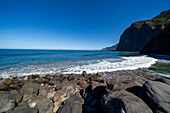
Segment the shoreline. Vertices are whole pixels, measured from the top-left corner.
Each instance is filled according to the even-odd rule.
[[[6,87],[8,87],[7,89],[17,89],[19,88],[26,83],[32,82],[37,83],[47,83],[52,79],[56,79],[60,81],[59,79],[67,79],[72,76],[77,79],[83,75],[86,74],[84,75],[95,77],[95,79],[98,81],[106,81],[110,79],[125,78],[123,79],[130,80],[139,80],[141,83],[142,84],[148,80],[151,80],[161,78],[168,78],[164,76],[163,76],[153,73],[152,73],[147,69],[149,68],[138,68],[140,69],[130,70],[120,70],[108,72],[102,72],[94,73],[96,72],[90,73],[86,73],[86,71],[83,71],[82,74],[78,74],[74,73],[70,74],[53,74],[47,74],[43,76],[41,76],[37,74],[28,75],[22,76],[17,77],[16,75],[12,75],[8,78],[0,78],[0,90],[2,90]],[[95,76],[97,75],[97,79]],[[11,86],[13,86],[14,87],[9,87]]]
[[[117,97],[118,96],[127,96],[127,101],[121,100],[123,98],[118,98],[119,100],[124,102],[124,103],[129,105],[131,103],[125,103],[128,101],[133,101],[132,106],[137,106],[134,108],[132,107],[134,111],[140,111],[141,106],[145,113],[152,113],[153,107],[149,108],[144,99],[142,102],[140,95],[144,95],[145,91],[143,92],[139,92],[144,86],[148,81],[154,82],[161,81],[170,83],[170,79],[163,77],[147,73],[145,69],[140,69],[136,70],[127,70],[111,72],[95,73],[91,74],[87,74],[84,70],[82,74],[71,74],[55,76],[56,75],[48,75],[40,77],[39,75],[33,75],[17,77],[13,76],[14,77],[4,79],[0,84],[0,112],[6,112],[15,113],[29,111],[27,112],[40,113],[63,113],[70,112],[71,109],[73,109],[73,113],[77,113],[76,109],[81,110],[78,113],[104,113],[109,110],[109,106],[103,102],[107,96],[118,93]],[[122,107],[118,105],[116,109],[120,109]],[[158,87],[164,87],[163,85]],[[157,91],[162,90],[161,88]],[[72,108],[74,105],[75,109]],[[71,103],[68,105],[66,104]]]

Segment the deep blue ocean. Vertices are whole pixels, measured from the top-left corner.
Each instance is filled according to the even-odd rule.
[[[59,74],[63,73],[68,74],[72,73],[76,73],[78,74],[83,72],[81,71],[87,71],[87,73],[100,72],[110,71],[123,70],[131,69],[146,68],[150,67],[151,68],[155,69],[152,65],[154,66],[158,60],[154,58],[143,55],[141,55],[135,52],[126,52],[108,51],[86,50],[43,50],[13,49],[0,49],[0,77],[8,77],[11,75],[23,76],[24,75],[37,74],[41,75],[50,74]]]

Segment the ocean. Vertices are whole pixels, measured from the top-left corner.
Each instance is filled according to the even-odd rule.
[[[82,73],[84,71],[88,72],[86,73],[108,72],[120,70],[131,70],[141,68],[148,68],[156,73],[161,75],[164,76],[170,77],[170,61],[164,60],[159,60],[155,58],[144,55],[142,55],[136,52],[128,52],[108,51],[86,50],[40,50],[20,49],[0,49],[0,77],[6,78],[11,76],[10,75],[22,76],[34,74],[44,75],[49,74],[72,74],[70,73],[78,74]]]

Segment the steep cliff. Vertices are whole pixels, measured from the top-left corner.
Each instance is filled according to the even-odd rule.
[[[170,23],[165,29],[160,32],[157,36],[152,38],[144,47],[141,51],[140,53],[145,54],[157,54],[170,55]]]
[[[154,37],[159,34],[159,32],[163,30],[170,22],[170,10],[166,10],[168,11],[164,11],[157,16],[152,19],[143,21],[139,21],[132,24],[131,25],[131,26],[126,29],[121,36],[118,46],[116,50],[121,51],[141,51],[144,46]]]

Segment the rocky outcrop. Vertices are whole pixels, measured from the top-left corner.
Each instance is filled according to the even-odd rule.
[[[115,45],[110,47],[107,47],[100,50],[104,51],[115,51],[117,48],[118,44]]]
[[[170,23],[165,29],[160,32],[157,36],[152,38],[144,47],[140,52],[140,53],[145,54],[159,54],[166,55],[170,55]]]
[[[82,104],[84,104],[84,100],[80,97],[74,95],[72,96],[71,96],[59,110],[58,113],[82,113]]]
[[[104,109],[106,113],[152,113],[151,109],[139,98],[131,93],[128,92],[124,90],[120,90],[122,91],[116,91],[103,96],[102,100],[102,104]]]
[[[144,46],[154,37],[170,23],[169,19],[170,17],[170,10],[168,10],[163,12],[154,18],[149,20],[141,21],[136,22],[131,25],[130,27],[125,30],[121,36],[118,46],[116,50],[121,51],[141,51]]]
[[[170,108],[169,110],[170,106],[170,85],[166,84],[166,82],[170,81],[168,80],[163,80],[163,82],[160,81],[162,81],[161,79],[154,81],[148,81],[144,84],[139,92],[139,97],[141,97],[148,105],[155,113],[170,113]]]

